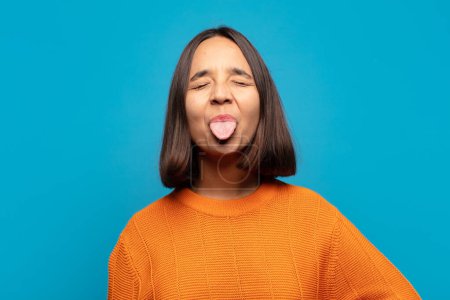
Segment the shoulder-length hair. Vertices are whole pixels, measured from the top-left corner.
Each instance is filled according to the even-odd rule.
[[[260,115],[259,124],[253,137],[242,152],[244,154],[237,164],[237,168],[249,170],[251,172],[258,172],[262,179],[272,179],[278,176],[290,176],[296,174],[296,160],[294,148],[285,118],[279,94],[266,65],[257,50],[243,34],[227,26],[220,26],[202,31],[191,40],[184,49],[176,66],[171,83],[167,107],[163,140],[160,155],[159,168],[161,180],[164,186],[171,188],[186,186],[199,174],[198,165],[198,149],[193,142],[190,135],[186,113],[185,102],[191,64],[194,53],[201,42],[215,36],[219,36],[227,38],[234,42],[241,50],[251,69],[260,98]]]

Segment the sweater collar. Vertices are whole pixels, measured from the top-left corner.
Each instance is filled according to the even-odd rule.
[[[221,199],[213,198],[201,195],[187,187],[175,189],[172,193],[173,198],[178,202],[195,210],[209,215],[218,216],[237,216],[257,209],[275,197],[279,188],[284,182],[276,179],[267,180],[261,181],[257,189],[250,194],[241,198],[227,199]]]

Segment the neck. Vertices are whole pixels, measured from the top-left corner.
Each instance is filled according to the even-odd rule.
[[[241,198],[253,193],[258,187],[260,183],[258,174],[254,174],[247,170],[242,170],[236,167],[236,164],[239,157],[235,154],[231,154],[218,157],[203,157],[199,164],[199,176],[194,181],[194,185],[190,188],[195,192],[204,196],[223,200]]]

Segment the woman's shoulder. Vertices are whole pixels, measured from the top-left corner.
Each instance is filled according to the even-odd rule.
[[[331,218],[335,218],[339,212],[335,205],[330,201],[320,192],[312,188],[303,185],[299,185],[283,182],[284,187],[290,200],[291,205],[297,206],[299,209],[306,210],[320,211],[321,213],[330,217]]]
[[[150,228],[156,232],[158,227],[162,226],[166,217],[166,209],[165,207],[168,203],[170,206],[170,193],[148,204],[142,208],[134,212],[128,220],[121,233],[122,239],[140,239],[148,234],[147,232],[149,228]]]

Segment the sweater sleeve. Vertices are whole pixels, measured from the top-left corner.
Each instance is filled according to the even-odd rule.
[[[337,215],[338,219],[336,225],[333,237],[333,252],[332,250],[333,262],[331,268],[331,283],[330,292],[335,295],[329,298],[336,299],[403,299],[412,300],[421,298],[410,283],[394,265],[341,213],[338,211]]]
[[[139,299],[140,281],[128,251],[121,236],[111,253],[108,264],[108,289],[107,300],[130,300]]]

